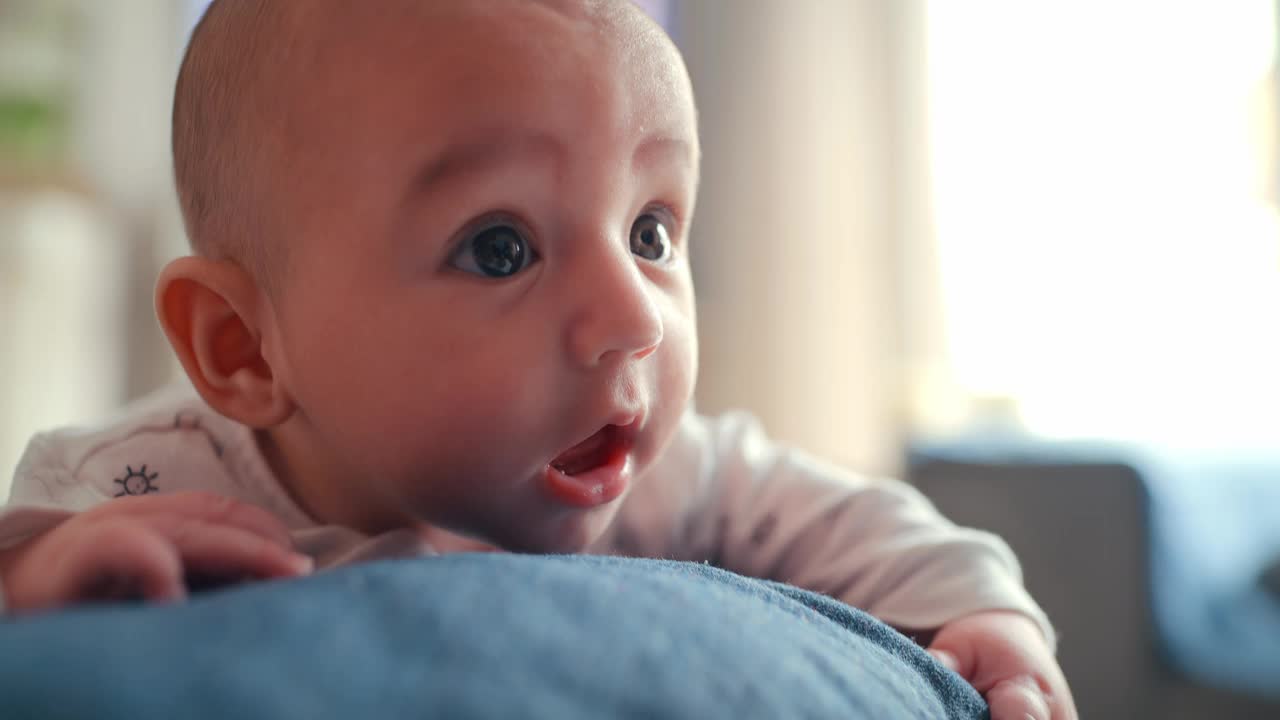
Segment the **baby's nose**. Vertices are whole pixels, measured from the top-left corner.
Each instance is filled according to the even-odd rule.
[[[586,265],[575,272],[573,292],[576,311],[570,318],[567,330],[568,352],[579,365],[590,369],[611,361],[643,358],[656,350],[663,338],[663,324],[656,296],[658,291],[640,269],[632,254],[610,253],[607,260]]]

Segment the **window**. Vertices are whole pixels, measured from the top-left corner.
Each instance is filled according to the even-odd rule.
[[[1047,436],[1093,436],[1196,444],[1276,444],[1280,437],[1280,236],[1276,206],[1275,21],[1270,1],[1168,3],[1154,0],[1060,2],[1013,0],[932,1],[928,8],[928,65],[934,207],[952,390],[965,397],[994,399],[987,407],[1012,408],[1023,428]]]

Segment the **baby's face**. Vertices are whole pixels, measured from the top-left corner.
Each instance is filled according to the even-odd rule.
[[[274,302],[275,327],[263,341],[273,370],[295,400],[299,412],[281,429],[307,456],[291,464],[310,470],[293,483],[342,497],[354,517],[426,523],[464,532],[517,551],[579,550],[602,532],[630,487],[667,444],[692,394],[697,354],[687,238],[697,179],[698,148],[692,96],[682,64],[668,44],[634,19],[592,20],[522,0],[517,2],[393,4],[400,11],[358,13],[332,32],[333,55],[319,61],[283,151],[290,252]]]

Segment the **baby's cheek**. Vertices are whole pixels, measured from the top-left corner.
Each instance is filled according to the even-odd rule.
[[[682,405],[692,399],[693,388],[698,369],[698,345],[695,324],[689,307],[689,315],[680,314],[668,322],[665,329],[662,352],[664,356],[663,366],[663,393],[674,399],[678,398]]]
[[[664,384],[671,386],[669,393],[678,394],[682,391],[684,400],[690,399],[698,368],[698,347],[695,309],[691,284],[687,282],[676,292],[666,298],[667,302],[664,312],[663,366]]]
[[[642,453],[641,462],[646,465],[654,461],[663,451],[675,433],[681,417],[691,404],[697,369],[696,340],[690,335],[675,335],[667,334],[657,355],[660,360],[652,375],[653,395],[651,399],[649,424],[651,432],[645,440],[647,447],[640,448]]]

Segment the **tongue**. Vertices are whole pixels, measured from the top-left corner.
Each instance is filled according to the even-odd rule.
[[[609,444],[609,435],[607,426],[582,442],[566,451],[552,461],[551,465],[567,475],[574,475],[596,467],[603,464],[607,461],[607,452]]]

